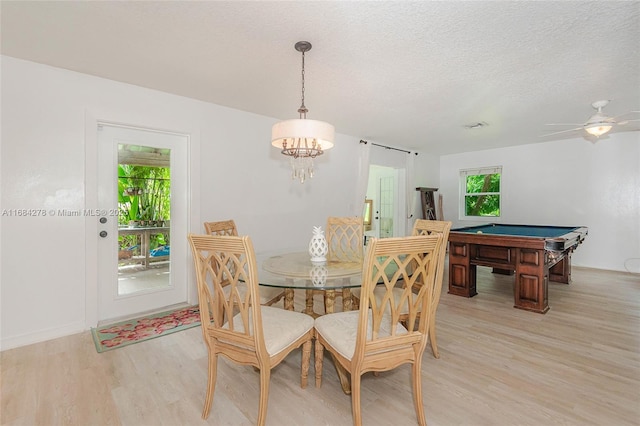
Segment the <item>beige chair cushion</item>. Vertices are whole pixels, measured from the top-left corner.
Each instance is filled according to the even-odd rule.
[[[348,311],[325,315],[320,317],[315,320],[315,328],[325,339],[328,343],[338,351],[341,355],[350,360],[353,356],[355,349],[358,325],[359,311]],[[391,326],[390,321],[383,318],[379,334],[380,337],[391,336]],[[396,334],[406,334],[407,330],[400,324],[397,324],[396,330]],[[371,339],[372,333],[371,326],[367,331],[367,340]],[[369,309],[369,317],[368,324],[371,325],[372,312]]]
[[[261,306],[261,310],[264,340],[267,351],[270,356],[274,356],[280,352],[293,342],[302,336],[314,327],[314,320],[311,316],[301,313],[268,306]],[[234,330],[240,332],[244,332],[244,327],[239,313],[234,318]],[[222,328],[228,329],[228,324],[225,324]],[[249,324],[253,323],[249,314]],[[251,328],[249,333],[254,334]]]

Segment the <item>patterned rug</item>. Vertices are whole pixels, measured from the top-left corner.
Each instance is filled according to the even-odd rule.
[[[200,325],[200,316],[198,306],[190,306],[192,307],[183,308],[151,315],[91,329],[97,352],[101,353],[107,351],[187,329]]]

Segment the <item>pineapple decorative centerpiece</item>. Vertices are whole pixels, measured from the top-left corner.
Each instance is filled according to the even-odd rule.
[[[311,262],[316,263],[321,263],[326,262],[326,255],[328,251],[328,244],[321,226],[313,226],[313,235],[310,241],[309,246],[309,254],[311,257]]]

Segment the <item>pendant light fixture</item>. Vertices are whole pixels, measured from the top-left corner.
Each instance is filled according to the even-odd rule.
[[[302,78],[301,105],[298,110],[299,118],[278,122],[272,126],[272,146],[279,148],[282,154],[290,157],[292,172],[292,179],[299,180],[301,184],[308,178],[312,178],[314,174],[313,159],[334,146],[335,126],[325,122],[306,119],[308,110],[305,105],[305,53],[311,49],[312,45],[306,41],[300,41],[295,44],[295,49],[302,53]]]

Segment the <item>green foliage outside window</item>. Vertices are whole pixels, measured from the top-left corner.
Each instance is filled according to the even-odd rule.
[[[119,212],[118,221],[119,226],[129,226],[132,221],[145,221],[147,226],[157,226],[158,222],[170,220],[170,168],[142,166],[125,164],[118,164],[118,208]],[[119,245],[122,250],[139,244],[136,234],[119,237]],[[168,237],[162,234],[153,234],[150,238],[150,249],[169,244]]]
[[[470,175],[466,176],[465,187],[465,216],[471,216],[500,217],[500,185],[501,173],[494,173],[492,174],[486,174]]]
[[[170,219],[170,168],[154,167],[120,164],[118,168],[118,191],[119,225],[126,225],[133,220],[156,221]]]

